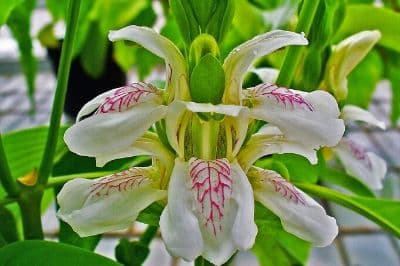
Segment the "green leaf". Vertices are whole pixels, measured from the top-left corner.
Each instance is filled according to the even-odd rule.
[[[253,246],[252,251],[257,256],[261,266],[272,266],[276,265],[283,266],[289,266],[297,264],[305,264],[308,257],[311,245],[307,242],[298,238],[295,236],[287,232],[283,229],[279,218],[259,203],[256,202],[255,207],[255,219],[258,229],[255,245]]]
[[[377,84],[381,79],[383,75],[383,62],[380,56],[376,50],[372,50],[356,67],[350,74],[348,77],[348,94],[346,102],[347,104],[351,104],[359,106],[363,108],[367,108],[371,100]]]
[[[195,38],[196,36],[200,34],[200,28],[194,14],[194,12],[189,1],[183,0],[170,0],[170,9],[177,24],[180,31],[182,37],[188,47],[189,47],[191,43]]]
[[[7,244],[7,243],[1,233],[0,234],[0,249]]]
[[[87,40],[83,45],[82,50],[80,54],[80,61],[83,68],[90,76],[96,79],[100,77],[104,73],[107,54],[109,46],[109,41],[106,35],[102,34],[100,30],[98,22],[92,22],[89,27],[88,35]]]
[[[190,77],[190,91],[192,99],[196,102],[202,103],[206,103],[219,104],[223,95],[224,91],[225,77],[224,71],[219,61],[211,54],[206,54],[208,55],[203,56],[198,63],[194,68],[192,73]]]
[[[6,246],[0,249],[0,266],[20,266],[43,265],[43,266],[50,265],[64,266],[79,265],[113,266],[122,265],[120,264],[100,255],[78,248],[64,244],[38,240],[27,241],[17,242]]]
[[[368,186],[366,185],[357,178],[349,175],[344,172],[328,168],[325,168],[320,171],[319,176],[319,180],[327,182],[333,184],[338,185],[356,194],[356,195],[370,197],[375,197],[374,193],[370,190]]]
[[[398,70],[399,72],[400,66],[400,55],[397,53],[390,53],[389,58],[385,58],[385,62],[387,62],[386,67],[386,75],[389,79],[391,83],[392,97],[391,120],[393,127],[395,127],[400,116],[400,76]]]
[[[150,250],[148,246],[138,241],[134,241],[130,242],[127,238],[121,238],[115,250],[115,255],[116,259],[124,265],[127,266],[139,266],[143,264],[147,257],[150,252]]]
[[[364,30],[371,30],[376,29],[380,31],[382,35],[379,44],[387,48],[400,52],[400,46],[398,45],[400,42],[400,14],[392,10],[374,5],[360,4],[356,4],[352,5],[348,5],[346,9],[346,14],[342,25],[335,36],[335,40],[339,41],[345,37]]]
[[[284,164],[288,170],[291,182],[301,181],[306,182],[313,183],[317,182],[318,178],[318,169],[317,165],[313,165],[305,158],[299,155],[293,154],[273,154],[273,159],[278,161]]]
[[[306,192],[315,196],[332,201],[350,209],[364,216],[396,236],[400,238],[400,201],[385,199],[380,199],[358,196],[350,196],[340,192],[324,187],[312,184],[296,183],[296,186]]]
[[[7,243],[11,243],[17,241],[18,241],[18,232],[16,224],[16,221],[11,211],[2,206],[0,206],[0,234],[3,238],[3,240]],[[1,242],[0,245],[1,247]]]
[[[9,0],[5,1],[1,1],[0,4],[0,26],[4,24],[7,20],[10,14],[15,7],[20,4],[23,0]]]
[[[206,32],[214,36],[217,41],[221,42],[231,27],[235,11],[235,2],[232,0],[218,0],[217,3],[216,9],[214,13],[208,23]]]
[[[35,6],[36,1],[32,0],[26,0],[15,8],[14,8],[9,17],[7,23],[12,33],[18,44],[20,52],[20,62],[26,79],[28,90],[28,95],[30,99],[32,110],[34,107],[34,102],[35,80],[37,68],[37,63],[35,58],[33,54],[32,41],[30,34],[30,24],[31,14]]]
[[[12,175],[14,178],[20,177],[38,168],[41,160],[46,140],[48,129],[49,128],[44,126],[42,127],[37,127],[9,133],[5,134],[3,138],[4,146]],[[67,149],[63,140],[63,135],[67,127],[61,127],[57,145],[56,158],[63,154]]]
[[[147,224],[151,226],[159,226],[159,220],[164,207],[157,203],[153,203],[145,209],[140,213],[137,219],[137,221]]]

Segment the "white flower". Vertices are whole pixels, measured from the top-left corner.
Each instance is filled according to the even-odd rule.
[[[374,153],[373,152],[369,152],[362,146],[353,140],[346,137],[344,137],[337,146],[333,147],[333,151],[337,154],[347,173],[358,178],[371,188],[376,190],[382,188],[382,183],[386,173],[387,167],[385,161]],[[347,105],[343,107],[341,115],[345,122],[360,121],[376,126],[382,129],[385,129],[385,124],[377,119],[369,112],[356,106],[351,105]]]
[[[319,246],[327,245],[332,242],[338,231],[335,219],[327,215],[320,205],[274,172],[252,167],[253,162],[265,155],[276,153],[297,153],[316,163],[316,150],[322,146],[335,146],[343,136],[344,127],[337,104],[330,94],[320,91],[309,93],[282,88],[272,84],[262,84],[246,90],[241,89],[243,77],[254,59],[287,45],[303,45],[308,43],[302,35],[285,31],[275,31],[261,35],[239,46],[225,60],[223,66],[226,77],[225,91],[222,104],[216,105],[191,102],[187,82],[188,77],[183,57],[179,51],[170,41],[147,28],[131,26],[109,34],[112,40],[130,40],[138,43],[166,60],[168,77],[165,91],[146,83],[134,83],[102,94],[85,105],[78,115],[77,123],[67,130],[64,139],[71,150],[81,155],[95,157],[99,167],[114,159],[143,154],[153,156],[153,166],[145,168],[132,168],[120,173],[94,180],[75,179],[67,183],[58,196],[60,206],[59,217],[70,224],[82,237],[122,228],[133,222],[141,211],[154,201],[168,199],[160,219],[160,230],[168,251],[173,255],[190,261],[201,255],[214,264],[221,264],[227,261],[236,250],[251,249],[258,231],[254,221],[254,199],[259,201],[281,218],[284,229]],[[249,125],[256,119],[267,121],[268,125],[245,141]],[[157,134],[146,131],[157,121],[161,121],[157,133],[167,137],[170,147],[163,146]]]

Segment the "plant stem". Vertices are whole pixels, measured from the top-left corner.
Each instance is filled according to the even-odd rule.
[[[3,145],[2,138],[0,132],[0,181],[6,192],[7,192],[9,196],[13,197],[18,195],[18,193],[19,189],[17,184],[13,178],[11,174],[5,151]]]
[[[157,226],[153,226],[149,225],[146,230],[142,235],[140,238],[140,242],[145,245],[147,246],[151,243],[152,239],[156,236],[158,229],[158,227]]]
[[[304,47],[290,46],[286,54],[276,83],[281,86],[289,87],[295,74],[295,70],[298,65]],[[297,32],[303,32],[307,35],[308,34],[315,16],[317,8],[319,4],[320,0],[304,0],[301,9],[299,16],[299,20],[295,30]]]
[[[67,24],[65,37],[62,48],[60,63],[58,71],[58,78],[56,90],[54,98],[53,107],[50,122],[49,131],[44,153],[39,170],[38,181],[42,185],[46,184],[52,169],[53,161],[56,149],[57,142],[62,114],[65,100],[72,57],[74,39],[77,27],[77,20],[78,20],[80,4],[81,0],[70,0],[68,13],[66,18]]]
[[[43,239],[43,231],[41,221],[41,201],[43,194],[43,190],[33,191],[29,191],[25,191],[25,193],[21,193],[20,200],[19,198],[18,203],[20,210],[21,216],[23,224],[24,238],[25,240],[32,239]]]

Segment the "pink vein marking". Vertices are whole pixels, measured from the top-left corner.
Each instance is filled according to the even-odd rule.
[[[135,189],[146,183],[150,179],[144,175],[144,171],[140,169],[135,168],[131,168],[122,172],[113,174],[114,175],[107,176],[100,179],[95,183],[91,185],[89,193],[90,197],[94,197],[107,196],[113,192],[123,192]]]
[[[158,93],[157,92],[157,89],[150,84],[139,82],[137,83],[133,83],[120,88],[116,89],[112,95],[107,97],[104,101],[98,108],[96,114],[100,113],[121,112],[140,102],[144,100],[143,97]]]
[[[289,182],[276,173],[272,171],[264,170],[263,172],[263,176],[261,180],[263,182],[267,181],[273,184],[275,191],[275,192],[280,193],[281,196],[295,203],[295,204],[299,204],[306,205],[306,200],[305,198],[298,189]]]
[[[353,141],[347,138],[344,138],[341,140],[347,144],[348,149],[356,159],[363,162],[364,164],[368,169],[372,169],[372,164],[370,159],[368,155],[367,156],[367,151],[361,146]]]
[[[306,101],[300,94],[295,93],[291,90],[287,88],[278,86],[274,84],[260,84],[253,89],[252,92],[255,97],[260,97],[262,96],[270,98],[274,98],[278,103],[282,104],[286,107],[288,102],[294,109],[295,105],[304,106],[310,111],[315,111],[311,104]]]
[[[194,159],[190,164],[190,175],[192,183],[191,189],[195,192],[197,209],[199,210],[205,221],[205,226],[210,229],[215,237],[217,234],[217,228],[220,233],[223,230],[221,221],[224,215],[224,209],[226,202],[231,197],[232,189],[231,168],[228,161],[225,159],[219,159],[212,161],[207,161],[199,159]]]

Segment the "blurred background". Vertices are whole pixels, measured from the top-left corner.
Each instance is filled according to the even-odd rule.
[[[102,28],[117,28],[128,21],[151,26],[180,43],[176,27],[171,18],[165,19],[165,6],[167,1],[159,1],[131,1],[137,10],[131,14],[124,13],[125,18],[121,18],[122,22],[112,21],[112,12],[119,12],[118,6],[103,18],[106,22],[99,22],[93,10],[88,19],[92,16],[91,23],[84,22],[81,27],[87,27],[82,35],[92,32],[85,41],[81,41],[76,53],[84,56],[75,60],[71,74],[78,77],[70,85],[63,122],[71,122],[82,104],[105,90],[120,86],[130,81],[142,80],[156,82],[164,78],[164,69],[163,62],[138,47],[111,46],[102,37]],[[55,7],[50,12],[43,0],[39,0],[34,6],[30,21],[29,33],[32,38],[32,48],[36,71],[35,78],[26,79],[26,70],[20,63],[21,51],[11,29],[6,25],[0,27],[0,131],[4,133],[34,126],[48,124],[56,81],[55,71],[59,58],[59,49],[64,30],[63,16],[60,12],[58,19],[54,20]],[[340,235],[330,247],[313,249],[308,265],[312,266],[327,265],[400,266],[400,243],[398,239],[383,231],[373,223],[358,215],[334,204],[324,203],[328,211],[336,217],[340,227]],[[400,198],[400,123],[394,124],[390,121],[392,101],[392,93],[388,80],[381,80],[373,91],[368,108],[379,120],[384,121],[387,127],[386,131],[356,124],[350,127],[349,135],[370,150],[380,155],[389,164],[383,190],[378,194],[385,198]],[[274,16],[274,25],[267,19],[254,24],[251,16],[246,17],[249,21],[240,29],[234,31],[243,33],[226,46],[226,50],[247,38],[255,32],[260,22],[265,29],[278,27],[295,12],[294,1],[287,1],[287,5],[282,6],[278,9],[264,10],[263,14],[267,17]],[[145,225],[136,222],[129,230],[106,233],[95,251],[110,257],[114,257],[114,249],[122,235],[134,240],[145,229]],[[182,261],[171,258],[166,251],[159,236],[152,242],[150,255],[144,265],[191,265]],[[43,216],[46,239],[56,239],[59,228],[58,221],[55,217],[55,207],[54,202]],[[239,254],[231,264],[235,265],[258,265],[256,257],[248,252]],[[247,3],[243,8],[260,8],[260,5]],[[98,14],[103,14],[99,6]]]

